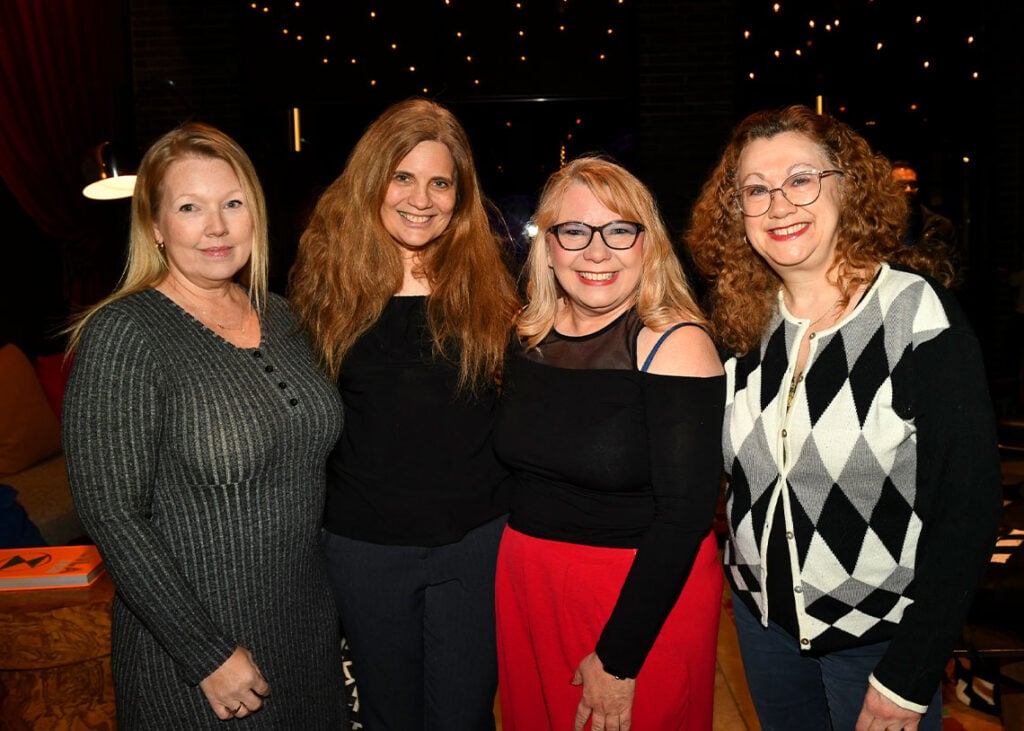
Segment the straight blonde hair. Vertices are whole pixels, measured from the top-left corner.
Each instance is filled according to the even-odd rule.
[[[131,223],[126,267],[117,288],[113,293],[74,318],[67,329],[69,354],[77,350],[84,328],[92,317],[104,307],[120,299],[155,286],[167,276],[168,266],[164,250],[157,245],[154,224],[158,214],[167,172],[174,163],[187,158],[218,159],[229,164],[237,177],[252,221],[253,238],[250,260],[236,276],[248,285],[249,297],[255,310],[261,315],[267,292],[269,243],[267,209],[264,195],[256,170],[247,154],[236,141],[218,129],[200,122],[188,122],[161,136],[147,151],[140,164],[131,206]]]

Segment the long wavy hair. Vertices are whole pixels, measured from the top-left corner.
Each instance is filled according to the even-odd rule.
[[[168,268],[165,250],[157,245],[154,223],[159,213],[167,172],[174,163],[187,158],[217,159],[226,162],[237,176],[252,223],[253,239],[249,261],[236,275],[236,279],[246,283],[253,308],[262,314],[267,292],[269,243],[267,209],[264,194],[254,166],[243,148],[227,134],[209,125],[199,122],[188,122],[166,133],[153,143],[143,157],[139,167],[131,205],[131,221],[126,266],[115,292],[73,318],[66,331],[68,335],[68,352],[72,354],[79,344],[84,327],[95,313],[112,302],[159,284],[167,276]]]
[[[459,365],[459,389],[472,392],[494,383],[505,358],[519,301],[506,250],[492,228],[485,207],[490,205],[481,192],[467,135],[456,117],[443,106],[425,99],[411,99],[392,105],[369,126],[350,154],[342,174],[322,193],[300,240],[295,262],[289,274],[289,296],[299,319],[310,338],[324,370],[335,379],[345,357],[357,339],[378,320],[388,300],[400,289],[403,279],[402,251],[384,227],[379,213],[391,178],[403,158],[424,141],[444,143],[453,157],[456,205],[445,233],[423,250],[421,264],[431,290],[427,302],[427,318],[436,354]]]
[[[726,148],[694,206],[685,241],[697,269],[708,280],[707,299],[715,336],[721,344],[738,353],[747,353],[757,345],[776,306],[781,279],[746,241],[743,217],[735,201],[738,163],[742,152],[754,140],[771,138],[786,131],[801,134],[818,146],[831,165],[845,173],[832,179],[837,182],[841,204],[835,259],[827,275],[843,294],[842,305],[848,304],[851,294],[868,280],[881,262],[902,264],[933,277],[948,286],[954,273],[948,259],[902,244],[909,211],[901,186],[892,179],[890,161],[873,151],[864,138],[830,115],[820,115],[802,104],[779,109],[754,112],[736,127]]]
[[[527,349],[535,348],[553,328],[561,300],[567,297],[546,260],[550,236],[546,231],[554,225],[566,193],[572,185],[585,185],[604,206],[624,219],[642,223],[644,227],[642,270],[635,298],[638,314],[647,327],[659,331],[682,319],[706,324],[675,252],[653,196],[640,180],[620,165],[600,156],[585,156],[574,160],[550,176],[542,192],[533,219],[538,231],[532,242],[526,262],[528,304],[521,313],[517,325],[518,334]]]

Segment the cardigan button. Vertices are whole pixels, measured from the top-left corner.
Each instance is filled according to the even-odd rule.
[[[287,383],[283,381],[278,384],[279,386],[282,390],[287,388]]]
[[[258,359],[262,357],[262,355],[261,351],[257,350],[256,349],[253,353],[253,357]]]
[[[294,398],[293,398],[288,402],[293,406],[294,406],[298,404],[298,399]]]
[[[806,638],[801,638],[800,642],[801,646],[805,647],[810,645],[810,641]]]
[[[274,367],[272,365],[269,365],[265,366],[265,370],[268,374],[274,371]]]

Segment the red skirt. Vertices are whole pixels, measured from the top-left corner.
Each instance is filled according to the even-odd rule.
[[[616,602],[637,550],[604,548],[534,538],[506,527],[499,551],[496,587],[499,684],[503,731],[571,731],[582,690],[570,684],[579,662],[595,650],[597,640]],[[682,593],[665,622],[637,678],[632,717],[632,731],[702,731],[712,727],[715,662],[723,580],[714,534],[710,532],[703,542]]]

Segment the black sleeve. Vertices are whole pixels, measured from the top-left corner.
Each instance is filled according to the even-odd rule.
[[[918,436],[917,490],[922,519],[912,587],[913,604],[906,609],[888,650],[873,672],[874,680],[899,697],[926,706],[939,684],[978,585],[992,553],[1002,506],[1001,480],[995,423],[981,352],[975,336],[965,324],[956,325],[919,347],[914,354],[912,395]],[[952,318],[963,315],[954,310]]]
[[[597,644],[596,652],[609,673],[624,677],[636,677],[662,626],[682,590],[701,544],[711,527],[722,475],[721,437],[725,398],[725,376],[701,378],[644,374],[645,404],[655,508],[654,519],[643,537],[614,609]]]

